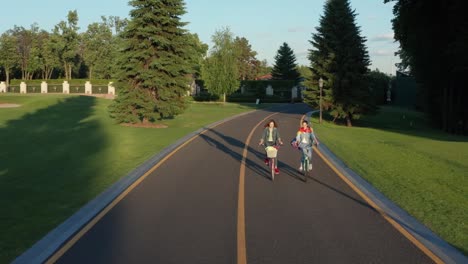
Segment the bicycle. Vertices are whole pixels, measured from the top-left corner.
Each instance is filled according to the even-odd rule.
[[[302,156],[301,162],[302,170],[304,178],[304,181],[307,182],[307,178],[309,177],[309,168],[310,162],[308,156],[303,153]]]
[[[271,177],[272,181],[274,181],[275,169],[275,161],[277,157],[277,154],[279,146],[268,146],[264,148],[267,154],[268,162],[268,166],[270,167],[271,171]]]

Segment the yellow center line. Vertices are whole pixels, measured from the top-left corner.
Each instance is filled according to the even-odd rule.
[[[341,179],[353,190],[363,199],[374,209],[386,220],[396,229],[417,247],[437,264],[443,264],[444,262],[436,255],[417,239],[402,226],[391,217],[375,203],[363,192],[355,185],[334,166],[317,147],[314,147],[315,151],[321,158]],[[305,114],[301,119],[301,124],[305,116]]]
[[[238,200],[237,219],[237,264],[246,264],[247,262],[246,244],[245,229],[245,180],[246,160],[248,152],[248,148],[253,134],[259,125],[272,116],[278,114],[277,112],[266,117],[262,120],[252,129],[247,138],[245,142],[245,146],[243,151],[240,169],[239,182]]]
[[[57,251],[44,263],[49,264],[54,263],[61,257],[80,239],[98,222],[117,204],[123,199],[136,187],[167,160],[172,156],[179,150],[191,142],[195,139],[209,131],[209,130],[227,122],[231,120],[231,119],[215,125],[205,130],[189,139],[185,142],[179,146],[167,155],[156,164],[142,176],[132,184],[98,214],[78,232],[69,240]]]

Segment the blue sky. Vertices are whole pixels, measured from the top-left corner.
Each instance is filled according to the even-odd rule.
[[[279,47],[283,42],[287,42],[295,52],[298,64],[308,65],[307,53],[311,46],[309,42],[311,35],[319,24],[319,18],[322,13],[325,0],[296,0],[292,1],[276,0],[185,0],[187,14],[183,16],[183,20],[190,23],[187,27],[192,33],[197,33],[202,41],[211,46],[211,37],[215,31],[228,26],[236,36],[244,37],[248,39],[253,49],[258,52],[257,59],[266,59],[270,65],[274,62],[274,57]],[[3,5],[0,21],[0,32],[4,32],[16,25],[28,28],[34,22],[38,23],[39,27],[49,31],[61,20],[66,20],[67,11],[76,9],[78,11],[80,31],[85,31],[88,24],[100,21],[101,16],[111,16],[127,17],[130,10],[127,0],[40,0],[23,0],[21,1],[10,1]],[[394,74],[395,69],[394,64],[401,60],[393,55],[398,48],[398,44],[393,41],[393,31],[391,27],[392,12],[393,4],[383,4],[383,0],[351,0],[351,5],[357,14],[357,23],[360,27],[362,36],[367,38],[367,45],[372,64],[371,69],[379,68],[383,72]]]

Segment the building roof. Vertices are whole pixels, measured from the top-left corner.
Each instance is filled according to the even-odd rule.
[[[267,74],[265,75],[259,76],[254,79],[256,80],[271,80],[272,78],[272,74]]]

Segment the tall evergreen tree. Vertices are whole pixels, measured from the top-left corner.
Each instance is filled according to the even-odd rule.
[[[395,17],[392,21],[396,39],[400,44],[399,54],[403,62],[402,68],[410,71],[422,89],[426,101],[427,111],[435,124],[447,132],[468,134],[468,89],[466,89],[466,76],[468,72],[468,21],[466,17],[465,1],[459,0],[436,0],[432,1],[414,0],[384,0],[384,2],[396,2],[393,10]]]
[[[186,107],[186,96],[188,88],[188,76],[191,72],[192,68],[189,62],[191,49],[188,39],[188,33],[183,27],[187,24],[181,21],[181,17],[185,12],[185,3],[181,0],[133,0],[128,3],[135,9],[130,11],[130,20],[123,33],[124,45],[120,62],[121,69],[119,87],[120,91],[118,96],[110,108],[111,116],[116,118],[117,122],[145,123],[175,116],[183,112]]]
[[[300,75],[297,69],[296,58],[293,51],[286,42],[280,47],[275,58],[275,63],[272,70],[272,75],[273,79],[282,80],[296,80]]]
[[[238,77],[239,77],[239,73],[237,61],[239,53],[234,43],[234,38],[232,32],[227,28],[222,30],[216,31],[212,38],[214,45],[210,53],[210,55],[204,62],[202,66],[202,78],[204,81],[205,86],[211,94],[215,95],[222,96],[224,103],[226,100],[226,96],[234,92],[239,89],[240,83]]]
[[[201,66],[208,50],[208,45],[202,42],[199,38],[197,34],[189,34],[188,37],[191,48],[192,48],[190,60],[190,62],[192,66],[192,74],[191,81],[194,82],[194,81],[199,79],[201,75]]]
[[[351,8],[348,0],[330,0],[325,3],[324,14],[320,19],[320,25],[316,28],[318,33],[314,33],[310,42],[313,47],[309,54],[309,59],[311,63],[311,68],[314,73],[315,78],[314,83],[320,78],[324,79],[324,94],[322,95],[324,99],[324,107],[331,110],[331,114],[336,118],[345,118],[348,126],[352,126],[352,119],[359,118],[360,114],[374,109],[371,93],[368,87],[366,77],[370,63],[369,57],[365,43],[366,39],[360,35],[360,29],[356,24],[355,20],[356,14]],[[317,85],[313,85],[314,89],[308,93],[317,94],[318,89]]]

